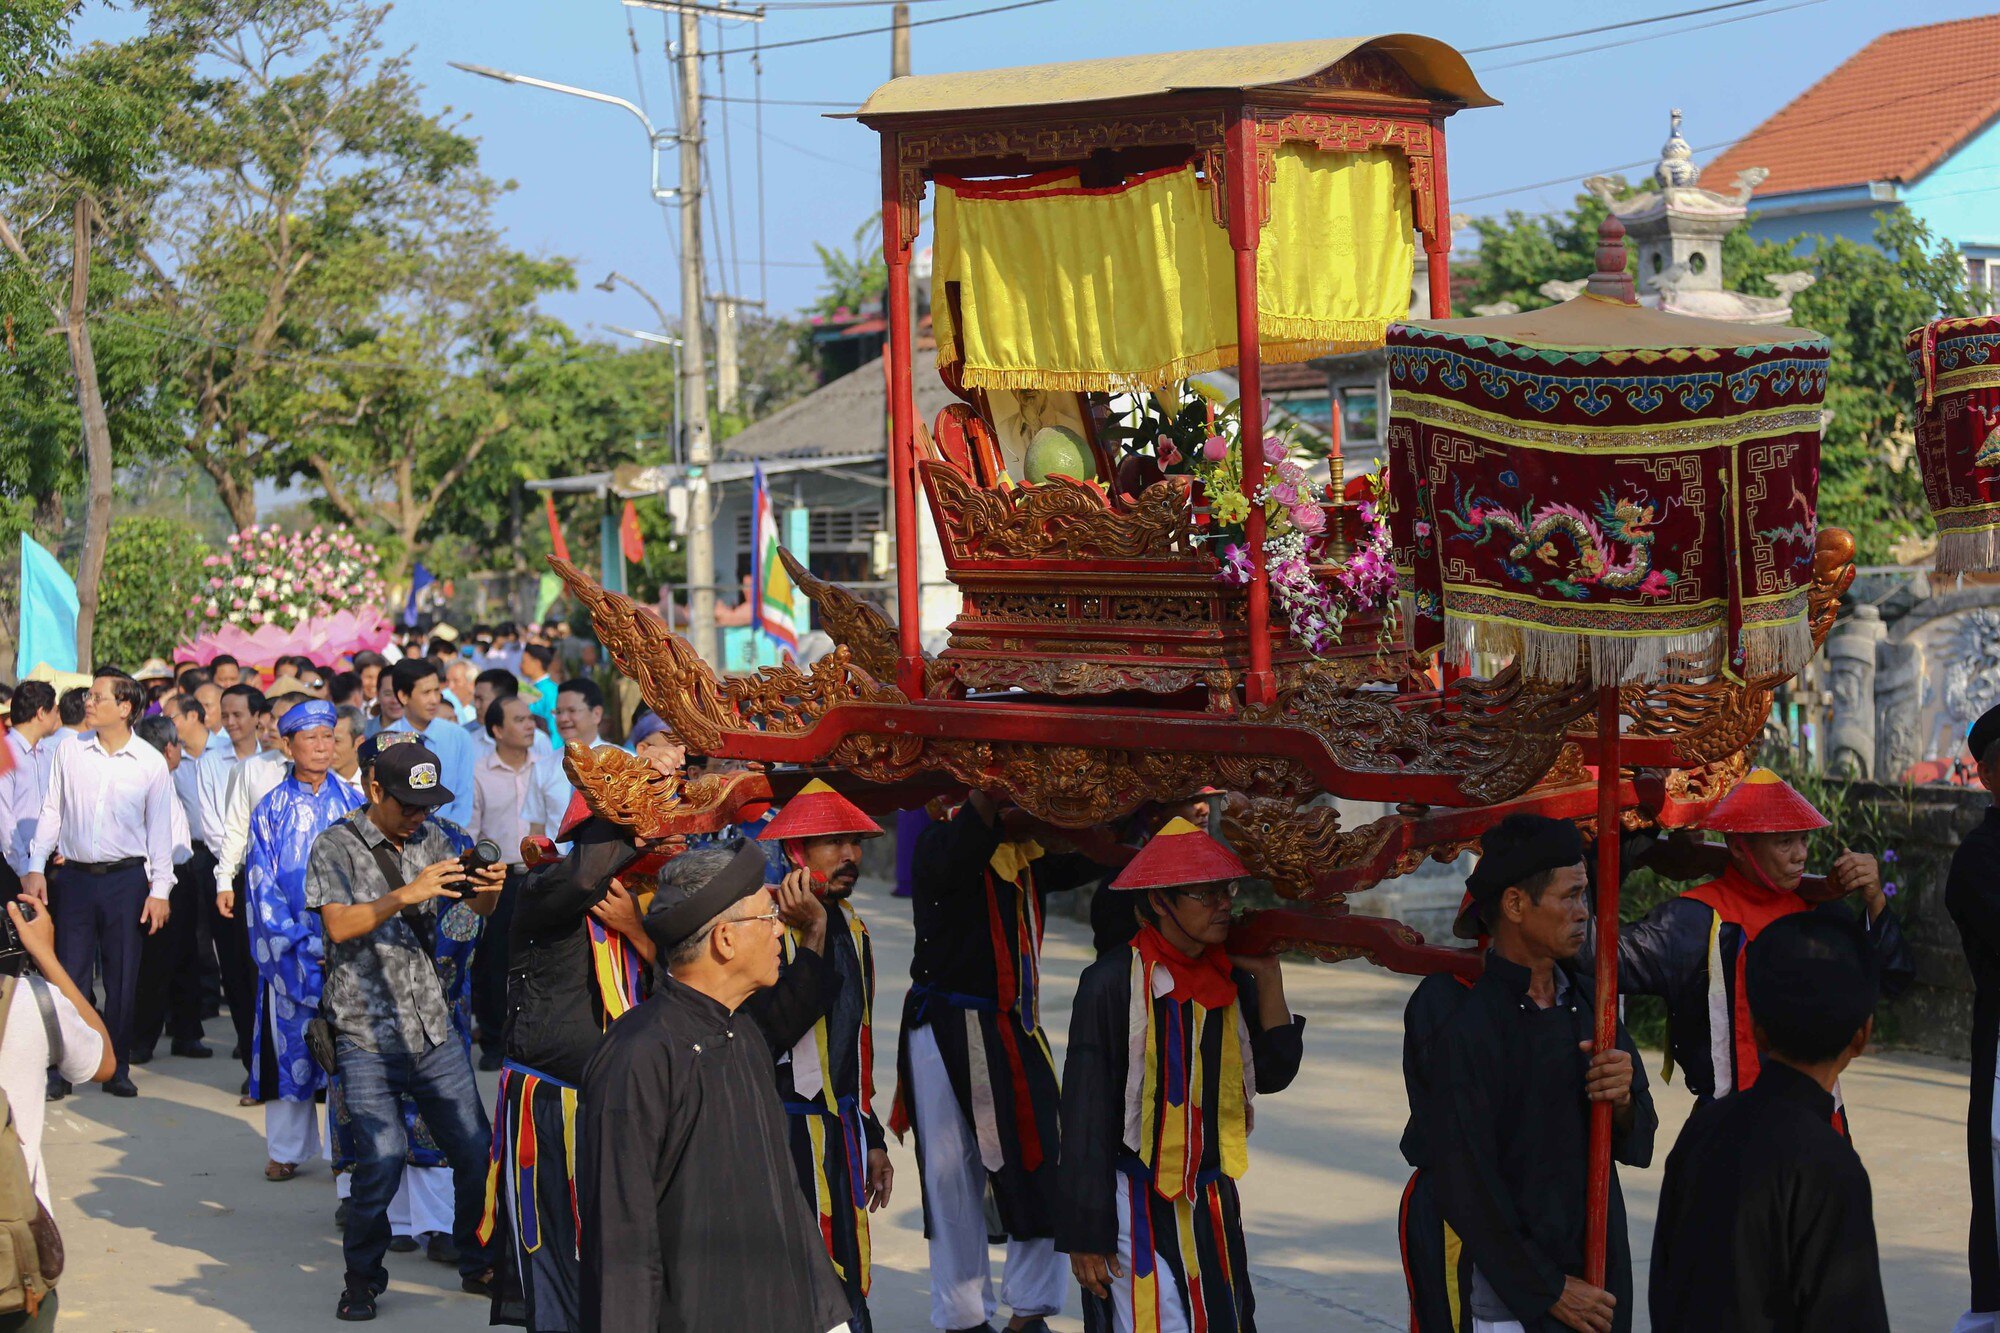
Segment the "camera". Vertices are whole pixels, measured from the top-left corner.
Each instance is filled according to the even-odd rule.
[[[459,856],[459,864],[468,875],[475,874],[499,862],[502,858],[502,852],[497,843],[491,840],[481,840]],[[452,888],[461,893],[468,892],[473,888],[470,879],[453,882]]]
[[[11,916],[0,910],[0,971],[12,971],[17,960],[25,960],[27,953]],[[17,900],[24,919],[33,920],[42,909],[38,903],[25,897]]]

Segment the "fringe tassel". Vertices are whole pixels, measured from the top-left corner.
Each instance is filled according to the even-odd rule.
[[[1156,367],[1133,371],[1067,370],[981,366],[965,360],[960,368],[960,382],[967,388],[1115,393],[1164,388],[1196,375],[1237,366],[1239,349],[1233,344],[1177,358]],[[1298,317],[1277,317],[1260,315],[1260,360],[1266,364],[1291,364],[1326,356],[1380,348],[1385,341],[1387,321],[1378,319],[1315,320]],[[942,371],[959,362],[959,350],[940,340],[937,364]]]
[[[1448,659],[1461,666],[1474,667],[1476,656],[1518,661],[1528,678],[1563,684],[1584,676],[1602,683],[1662,680],[1693,681],[1716,675],[1725,667],[1726,635],[1720,628],[1657,636],[1598,636],[1491,622],[1453,619],[1447,616],[1445,648]],[[1771,625],[1746,627],[1743,638],[1745,675],[1791,674],[1802,668],[1814,651],[1809,627],[1802,617]]]
[[[1935,559],[1935,572],[1940,575],[2000,573],[2000,522],[1990,527],[1965,531],[1947,531],[1940,536]]]

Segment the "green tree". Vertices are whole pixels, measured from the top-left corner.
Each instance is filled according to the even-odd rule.
[[[1479,238],[1477,258],[1471,266],[1472,281],[1463,304],[1468,312],[1473,306],[1511,302],[1524,310],[1550,305],[1549,298],[1541,294],[1540,287],[1548,281],[1571,281],[1586,277],[1593,270],[1598,228],[1609,213],[1604,203],[1592,194],[1579,194],[1568,212],[1535,216],[1513,209],[1500,218],[1474,217],[1472,225]]]
[[[193,525],[177,520],[154,518],[125,518],[112,523],[100,587],[101,617],[94,660],[132,669],[149,656],[166,656],[195,626],[190,607],[206,583],[202,560],[207,550]]]
[[[887,288],[887,266],[881,252],[881,218],[879,212],[866,219],[852,235],[852,254],[815,242],[814,247],[825,271],[821,293],[809,311],[824,318],[831,318],[840,311],[857,312],[882,300]]]

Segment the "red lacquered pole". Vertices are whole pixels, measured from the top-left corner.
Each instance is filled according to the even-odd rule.
[[[898,134],[890,130],[882,135],[883,244],[887,275],[888,346],[885,352],[890,426],[889,470],[894,509],[899,645],[897,685],[910,699],[921,699],[923,692],[919,574],[921,565],[917,515],[914,435],[915,419],[912,384],[913,336],[909,265],[917,220],[903,209]]]
[[[1431,159],[1433,224],[1426,236],[1430,317],[1436,319],[1450,318],[1451,313],[1449,254],[1452,234],[1450,216],[1447,162],[1442,118],[1432,118],[1433,154]]]
[[[1243,493],[1253,497],[1264,484],[1265,463],[1262,448],[1264,429],[1262,405],[1257,266],[1260,228],[1260,191],[1253,119],[1240,108],[1231,112],[1226,132],[1225,164],[1230,242],[1234,253],[1240,401],[1239,436],[1243,452]],[[1269,585],[1265,550],[1266,523],[1263,506],[1253,503],[1244,528],[1253,570],[1248,592],[1249,669],[1245,681],[1245,702],[1264,705],[1276,700],[1269,631]]]
[[[1616,685],[1600,689],[1598,726],[1599,730],[1595,988],[1596,994],[1595,1049],[1611,1050],[1616,1040],[1619,913],[1619,697]],[[1607,1231],[1613,1109],[1609,1102],[1591,1103],[1586,1210],[1586,1281],[1601,1288],[1605,1284],[1607,1267]]]

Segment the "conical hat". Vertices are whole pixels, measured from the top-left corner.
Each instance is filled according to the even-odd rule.
[[[869,837],[880,836],[883,832],[879,825],[847,798],[822,780],[813,779],[789,800],[758,836],[760,840],[778,840],[847,834]]]
[[[1138,890],[1231,881],[1250,874],[1234,853],[1184,818],[1176,817],[1168,821],[1109,885],[1115,890]]]
[[[1745,834],[1803,832],[1827,827],[1830,823],[1814,806],[1769,768],[1754,769],[1716,805],[1703,825],[1708,831]]]

